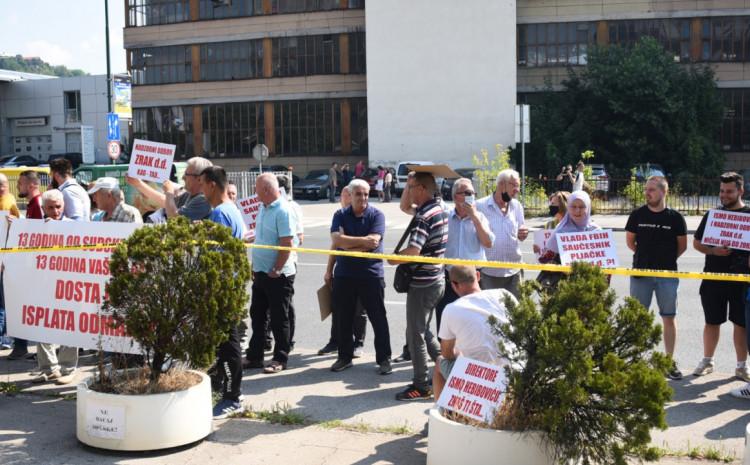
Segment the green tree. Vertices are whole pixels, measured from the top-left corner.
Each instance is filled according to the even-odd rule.
[[[649,162],[662,164],[669,173],[689,172],[712,176],[719,173],[723,164],[723,155],[716,139],[722,119],[723,106],[715,84],[713,71],[707,66],[686,66],[675,63],[673,55],[666,52],[653,38],[644,37],[631,48],[616,46],[591,47],[588,54],[588,66],[579,70],[569,69],[569,76],[562,84],[563,92],[553,92],[551,86],[532,103],[532,141],[527,148],[528,169],[556,175],[563,163],[574,163],[581,152],[588,149],[596,151],[598,162],[613,168],[616,174],[625,175],[634,164]],[[515,149],[514,158],[520,156]]]
[[[80,69],[69,69],[63,65],[55,66],[51,65],[37,57],[31,58],[25,58],[20,55],[0,57],[0,69],[46,75],[61,77],[69,77],[89,75]]]
[[[195,367],[207,367],[214,359],[217,346],[228,338],[230,329],[239,323],[245,313],[248,299],[246,285],[250,278],[250,270],[243,242],[232,236],[229,228],[212,222],[191,223],[183,217],[178,217],[165,224],[137,229],[127,240],[120,243],[112,254],[110,265],[111,279],[108,284],[104,309],[111,311],[116,324],[124,324],[128,333],[140,346],[149,361],[151,382],[157,383],[164,363],[173,360],[187,361]]]

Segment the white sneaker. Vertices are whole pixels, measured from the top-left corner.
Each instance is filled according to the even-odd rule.
[[[693,376],[701,376],[709,374],[713,372],[715,366],[713,361],[709,361],[704,358],[699,363],[693,372]]]
[[[731,395],[738,398],[750,400],[750,383],[749,383],[744,386],[740,388],[732,389],[730,392]]]
[[[747,366],[742,366],[744,367],[740,367],[736,368],[735,373],[735,377],[741,380],[748,382],[750,382],[750,373]]]

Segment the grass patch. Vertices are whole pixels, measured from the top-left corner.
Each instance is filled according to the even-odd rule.
[[[249,408],[241,413],[234,416],[234,418],[243,418],[266,421],[273,424],[290,425],[295,425],[299,426],[309,424],[306,416],[292,411],[289,404],[284,403],[275,405],[271,410],[256,410]]]
[[[685,449],[676,450],[665,447],[661,447],[651,446],[647,448],[645,456],[645,461],[657,461],[666,456],[679,457],[684,457],[696,460],[703,460],[727,463],[734,462],[738,457],[732,452],[728,451],[722,447],[717,447],[712,445],[706,446],[692,446],[688,445]]]
[[[3,394],[12,396],[18,394],[21,390],[16,383],[10,382],[0,382],[0,394]]]
[[[402,425],[374,426],[361,421],[353,423],[347,423],[340,420],[329,420],[316,424],[319,426],[326,429],[339,429],[362,433],[383,433],[401,435],[409,435],[414,433],[412,429],[406,423]]]

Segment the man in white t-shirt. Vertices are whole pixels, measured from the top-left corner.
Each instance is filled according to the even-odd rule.
[[[433,387],[435,399],[438,399],[457,357],[461,355],[469,358],[496,365],[502,365],[506,362],[500,357],[498,349],[498,336],[494,334],[488,320],[491,315],[502,323],[507,321],[505,299],[510,297],[515,303],[515,298],[509,291],[502,289],[481,290],[479,283],[479,274],[474,266],[454,265],[450,271],[451,285],[460,298],[447,306],[443,312],[439,335],[441,342],[441,353],[433,373]]]

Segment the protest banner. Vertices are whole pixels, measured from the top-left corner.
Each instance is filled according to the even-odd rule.
[[[162,183],[169,178],[170,173],[176,148],[174,145],[135,139],[133,145],[128,172],[129,176],[151,182]]]
[[[138,348],[127,335],[124,327],[112,328],[112,317],[100,309],[105,297],[105,286],[109,278],[109,263],[111,248],[101,248],[80,250],[48,250],[5,254],[4,286],[8,335],[34,341],[91,349],[101,348],[106,351],[138,354]],[[16,219],[11,224],[7,244],[8,248],[43,248],[61,246],[79,246],[117,243],[128,237],[139,225],[131,223],[48,221],[29,219]]]
[[[592,231],[565,233],[557,233],[557,240],[560,253],[561,265],[569,265],[573,262],[580,261],[586,262],[604,268],[611,268],[618,267],[619,263],[614,240],[612,230],[596,230]]]
[[[437,402],[438,406],[481,422],[490,423],[497,409],[503,400],[507,384],[504,367],[489,364],[465,357],[460,355],[456,361]]]
[[[257,215],[258,215],[261,203],[256,194],[249,197],[237,200],[236,203],[242,215],[247,230],[252,236],[254,233]]]
[[[701,241],[702,244],[712,246],[725,246],[729,248],[745,250],[750,250],[750,213],[735,212],[724,210],[710,210],[708,214],[703,237]]]
[[[546,242],[549,238],[554,230],[555,229],[542,229],[534,231],[534,244],[540,252],[534,252],[538,259],[545,247]]]

